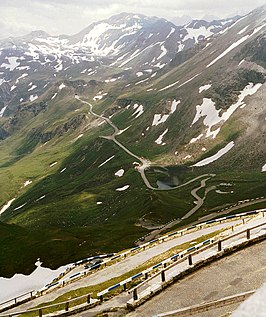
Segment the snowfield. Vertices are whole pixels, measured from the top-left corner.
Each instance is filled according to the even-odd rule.
[[[250,37],[257,33],[263,28],[266,26],[266,23],[264,23],[264,24],[258,27],[253,30],[252,34],[248,35],[245,36],[241,38],[237,41],[233,43],[222,53],[206,66],[207,68],[211,66],[217,62],[219,60],[226,55],[235,48],[244,42]],[[242,30],[243,32],[240,31],[239,34],[240,34],[244,33],[245,29],[244,31]]]
[[[2,63],[0,67],[3,67],[10,70],[11,71],[13,71],[16,67],[20,65],[20,62],[16,61],[19,59],[16,57],[7,57],[8,63],[9,64],[5,63]]]
[[[204,159],[193,165],[193,166],[198,167],[204,166],[209,164],[217,160],[229,151],[234,147],[234,141],[232,141],[225,146],[225,147],[220,150],[214,155],[213,155],[208,158]]]
[[[2,302],[20,295],[33,290],[39,290],[47,284],[51,282],[54,278],[58,277],[68,266],[62,266],[55,270],[52,270],[48,268],[41,267],[40,263],[38,260],[35,264],[37,267],[30,275],[16,274],[11,278],[6,278],[0,277],[0,289],[5,291],[0,293],[0,301]]]
[[[219,128],[214,131],[212,129],[215,125],[220,124],[220,125],[226,122],[239,107],[243,107],[245,105],[243,101],[244,101],[245,97],[255,94],[262,85],[259,83],[255,85],[253,83],[249,83],[240,93],[238,97],[238,101],[234,104],[232,104],[221,116],[220,114],[222,110],[221,109],[217,110],[215,107],[215,103],[210,99],[204,97],[202,104],[196,106],[196,114],[191,125],[193,125],[203,116],[203,123],[207,128],[206,138],[212,136],[214,139],[221,129]]]

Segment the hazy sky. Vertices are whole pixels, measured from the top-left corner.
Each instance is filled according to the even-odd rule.
[[[43,30],[52,35],[65,34],[73,34],[78,32],[89,25],[93,22],[108,18],[112,15],[122,12],[133,12],[153,16],[153,15],[165,18],[171,20],[179,16],[188,15],[194,18],[201,18],[209,15],[222,18],[246,13],[266,3],[266,0],[181,0],[0,0],[0,10],[1,14],[0,29],[0,38],[22,35],[26,34],[33,30]]]

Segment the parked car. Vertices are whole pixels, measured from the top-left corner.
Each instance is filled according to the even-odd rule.
[[[95,259],[85,264],[84,267],[86,269],[91,269],[91,270],[99,268],[101,264],[102,260],[100,259]]]

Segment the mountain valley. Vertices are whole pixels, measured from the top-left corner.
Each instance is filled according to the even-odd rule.
[[[153,230],[175,220],[173,228],[194,222],[213,213],[226,212],[239,213],[245,203],[245,210],[265,207],[266,169],[266,85],[266,41],[266,5],[242,17],[210,22],[195,20],[184,26],[177,26],[167,20],[138,14],[123,13],[93,24],[76,35],[53,37],[42,31],[36,31],[24,37],[0,40],[0,208],[1,276],[11,277],[16,271],[28,274],[33,270],[36,259],[40,257],[44,265],[53,268],[91,255],[114,252],[131,247],[138,240]]]

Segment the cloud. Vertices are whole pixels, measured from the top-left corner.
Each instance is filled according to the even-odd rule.
[[[203,16],[210,15],[225,17],[234,15],[242,11],[247,12],[263,4],[265,0],[236,0],[226,1],[218,0],[216,1],[210,0],[143,0],[54,0],[0,0],[0,6],[1,18],[0,31],[1,37],[23,35],[33,30],[41,29],[53,35],[63,34],[73,34],[78,32],[89,25],[93,22],[108,18],[112,15],[122,12],[130,12],[141,13],[150,16],[157,16],[172,20],[179,16],[188,15],[194,18],[202,18]]]

